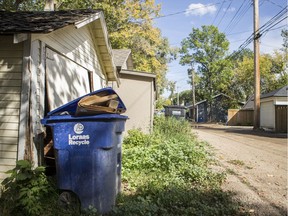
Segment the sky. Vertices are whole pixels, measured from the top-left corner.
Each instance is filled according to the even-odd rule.
[[[155,25],[161,30],[162,36],[168,38],[170,45],[174,47],[180,47],[182,40],[187,37],[192,32],[192,28],[200,28],[204,25],[214,25],[218,27],[219,31],[226,34],[226,36],[230,43],[229,49],[229,53],[231,53],[239,48],[239,46],[253,33],[253,9],[252,0],[155,0],[156,4],[161,4],[161,17],[153,20]],[[283,40],[281,36],[281,29],[287,28],[288,23],[287,18],[276,25],[269,31],[260,38],[260,53],[273,53],[274,50],[282,47]],[[192,88],[188,83],[187,66],[181,66],[179,63],[179,59],[178,59],[168,64],[168,71],[166,76],[169,81],[175,81],[177,90],[179,92],[190,89]],[[259,14],[260,28],[284,8],[287,6],[287,0],[259,0]],[[253,49],[253,41],[247,48]],[[169,93],[165,91],[163,96],[168,97]]]

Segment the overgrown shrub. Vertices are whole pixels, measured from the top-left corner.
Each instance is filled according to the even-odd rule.
[[[131,130],[123,142],[122,177],[123,186],[123,191],[118,200],[116,207],[111,215],[169,215],[237,215],[237,206],[231,199],[230,195],[221,191],[220,186],[225,178],[224,174],[212,172],[208,167],[211,162],[211,155],[206,144],[198,141],[192,131],[189,123],[185,121],[180,121],[174,118],[157,117],[154,122],[154,129],[152,135],[147,135],[138,130]]]

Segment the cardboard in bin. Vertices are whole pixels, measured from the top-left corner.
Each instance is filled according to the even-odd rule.
[[[74,100],[64,105],[63,105],[48,113],[47,116],[63,115],[80,116],[102,114],[112,113],[115,114],[121,114],[125,112],[126,108],[123,102],[116,92],[112,88],[108,87],[90,93]]]

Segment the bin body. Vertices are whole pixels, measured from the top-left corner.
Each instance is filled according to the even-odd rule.
[[[178,119],[185,119],[186,115],[186,107],[184,106],[172,105],[170,106],[164,106],[165,110],[165,116],[168,117],[174,117]]]
[[[59,189],[72,191],[78,196],[81,202],[81,208],[86,209],[90,206],[94,207],[101,213],[109,212],[115,204],[116,196],[120,189],[121,183],[121,158],[122,132],[124,131],[126,118],[119,115],[119,118],[104,118],[100,116],[86,118],[68,119],[64,119],[55,121],[51,120],[48,124],[52,127],[57,177],[57,184]]]
[[[120,190],[121,186],[121,165],[122,133],[125,128],[125,124],[127,117],[119,114],[102,114],[87,116],[75,116],[78,101],[82,98],[79,98],[50,112],[45,118],[41,120],[42,124],[52,127],[53,139],[55,154],[57,185],[60,190],[71,191],[77,195],[81,203],[81,208],[86,209],[91,206],[97,209],[98,213],[106,213],[110,211],[115,204],[117,194]],[[105,91],[113,94],[115,93],[111,88],[106,88]],[[121,99],[119,99],[121,108],[126,109]],[[104,90],[93,92],[97,93]]]

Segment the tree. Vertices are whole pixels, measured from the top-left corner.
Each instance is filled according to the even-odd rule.
[[[179,100],[180,104],[184,104],[185,105],[191,103],[192,99],[192,91],[190,90],[186,90],[179,93]]]
[[[176,82],[170,81],[169,81],[167,86],[167,90],[170,91],[169,99],[172,101],[173,101],[173,99],[175,96]]]
[[[45,2],[46,1],[36,0],[0,0],[0,10],[13,11],[22,11],[39,10],[43,10]]]
[[[283,38],[283,43],[284,51],[288,52],[287,51],[288,47],[288,30],[287,29],[283,29],[281,33],[281,35]]]
[[[161,96],[160,95],[156,102],[156,109],[159,110],[163,110],[164,106],[168,106],[171,105],[171,100],[168,99]]]
[[[248,49],[244,49],[240,52],[238,51],[234,51],[228,58],[230,59],[232,67],[233,75],[231,76],[230,85],[230,89],[228,95],[232,98],[236,99],[239,101],[245,101],[252,95],[247,95],[247,91],[243,89],[247,88],[239,81],[239,77],[243,78],[241,74],[243,71],[237,70],[242,66],[240,66],[243,62],[245,58],[245,60],[254,58],[254,54],[253,51],[247,48]]]
[[[232,72],[230,62],[227,58],[225,58],[229,47],[229,43],[226,38],[225,34],[219,32],[217,27],[213,26],[202,26],[202,29],[193,28],[192,31],[187,38],[183,39],[181,43],[180,56],[180,64],[185,65],[194,65],[198,67],[196,72],[200,77],[199,87],[201,86],[204,96],[208,101],[211,107],[212,96],[220,92],[225,93],[228,91],[230,79]],[[207,116],[211,117],[210,112]]]
[[[261,85],[261,92],[264,93],[269,92],[284,86],[287,85],[287,73],[284,68],[285,63],[284,62],[283,55],[279,52],[274,52],[274,55],[266,54],[262,54],[260,57],[260,69],[261,77],[260,81]],[[244,100],[247,100],[254,92],[254,61],[253,57],[244,57],[243,60],[238,62],[236,68],[234,69],[235,75],[233,79],[233,88],[237,89],[238,93],[242,95]]]
[[[261,90],[262,93],[266,93],[282,87],[287,85],[288,76],[287,65],[288,30],[282,30],[283,44],[283,49],[275,50],[273,54],[263,54],[260,56]],[[246,49],[240,52],[235,52],[231,55],[234,56],[233,61],[233,67],[234,75],[232,79],[231,86],[231,91],[235,94],[236,98],[246,100],[254,93],[253,85],[254,75],[254,55],[252,51]]]

